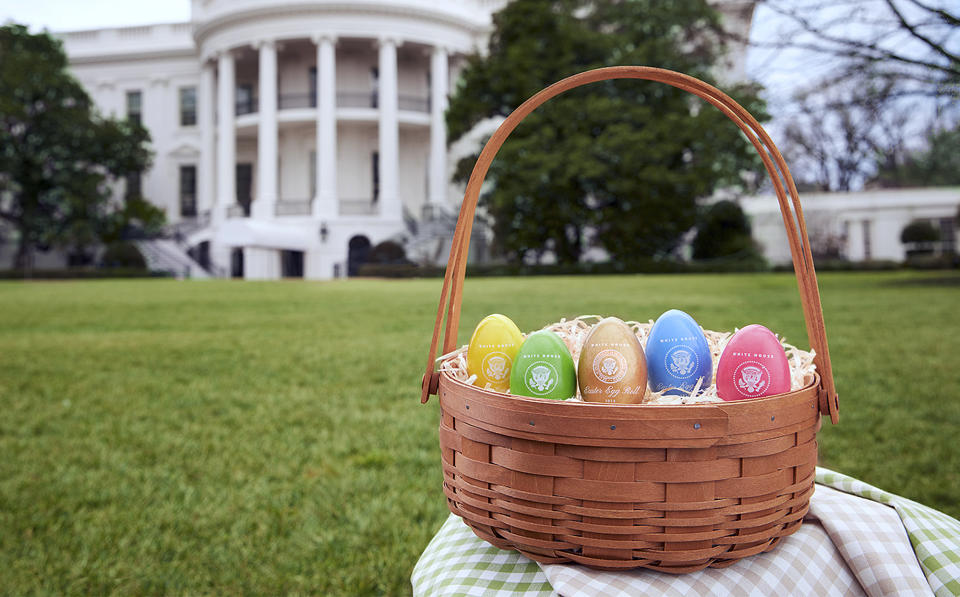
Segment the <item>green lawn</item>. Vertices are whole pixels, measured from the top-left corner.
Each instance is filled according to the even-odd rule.
[[[446,516],[436,436],[438,404],[419,405],[419,383],[440,287],[439,280],[305,283],[144,281],[0,283],[0,594],[401,594],[409,592],[409,574],[421,550]],[[958,516],[960,489],[960,315],[960,274],[823,274],[821,282],[828,332],[841,399],[841,425],[821,431],[821,463]],[[510,315],[526,331],[562,317],[592,313],[647,320],[672,307],[688,310],[705,327],[724,330],[758,321],[806,346],[795,281],[788,275],[726,275],[467,280],[461,342],[481,317],[495,310]]]

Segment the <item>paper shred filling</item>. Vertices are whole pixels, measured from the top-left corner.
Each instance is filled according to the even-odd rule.
[[[583,315],[570,320],[564,319],[543,328],[554,332],[564,341],[572,356],[575,366],[578,365],[581,348],[592,327],[604,317],[596,315]],[[716,384],[712,383],[699,394],[702,379],[687,395],[664,395],[663,391],[654,393],[648,388],[641,404],[669,405],[723,402],[717,395]],[[784,349],[790,365],[792,391],[803,389],[805,377],[815,373],[816,367],[813,362],[816,352],[802,350],[788,343],[778,335],[777,336]],[[473,384],[477,376],[467,374],[466,345],[438,358],[439,371],[467,384]],[[734,332],[717,332],[701,328],[707,340],[712,356],[714,381],[720,356]],[[649,334],[654,322],[650,320],[645,323],[630,321],[626,322],[634,331],[645,351]],[[578,388],[577,395],[569,400],[582,401]],[[496,392],[488,385],[485,389]]]

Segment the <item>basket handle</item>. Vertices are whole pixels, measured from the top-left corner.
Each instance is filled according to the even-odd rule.
[[[810,345],[816,353],[815,363],[820,376],[819,405],[821,414],[828,415],[837,424],[839,407],[830,361],[820,298],[806,227],[796,187],[784,158],[759,122],[731,98],[716,88],[694,77],[663,69],[639,66],[614,66],[587,71],[566,78],[542,90],[527,100],[511,113],[488,140],[475,165],[467,185],[451,247],[422,387],[421,402],[425,403],[438,390],[439,376],[435,369],[440,330],[444,328],[443,355],[455,349],[470,236],[481,187],[493,159],[509,135],[524,118],[546,101],[568,90],[594,82],[613,79],[641,79],[664,83],[696,95],[716,107],[737,125],[758,152],[773,184],[785,225]]]

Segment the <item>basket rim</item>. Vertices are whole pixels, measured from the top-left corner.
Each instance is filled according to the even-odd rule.
[[[717,408],[727,411],[732,408],[751,410],[759,403],[768,404],[781,401],[817,389],[820,383],[820,375],[815,371],[805,376],[806,385],[798,389],[774,395],[733,401],[695,403],[691,404],[644,404],[604,403],[573,400],[561,400],[523,396],[489,390],[454,378],[449,371],[439,371],[440,381],[443,385],[452,384],[460,390],[479,393],[482,397],[490,399],[501,399],[511,405],[527,405],[536,410],[543,410],[543,405],[556,405],[556,408],[579,409],[584,413],[592,409],[615,409],[627,412],[641,410],[658,412],[664,414],[679,414],[682,410],[684,416],[691,414],[690,410]],[[576,415],[572,410],[565,414]],[[605,417],[614,413],[606,412]]]

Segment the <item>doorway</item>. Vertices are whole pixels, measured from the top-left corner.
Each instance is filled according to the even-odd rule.
[[[284,278],[304,278],[304,251],[281,250],[281,276]]]
[[[244,255],[243,248],[234,248],[231,252],[231,278],[244,278]]]
[[[357,276],[360,266],[367,262],[371,246],[371,242],[366,236],[358,235],[350,239],[348,247],[348,265],[347,272],[348,276]]]

